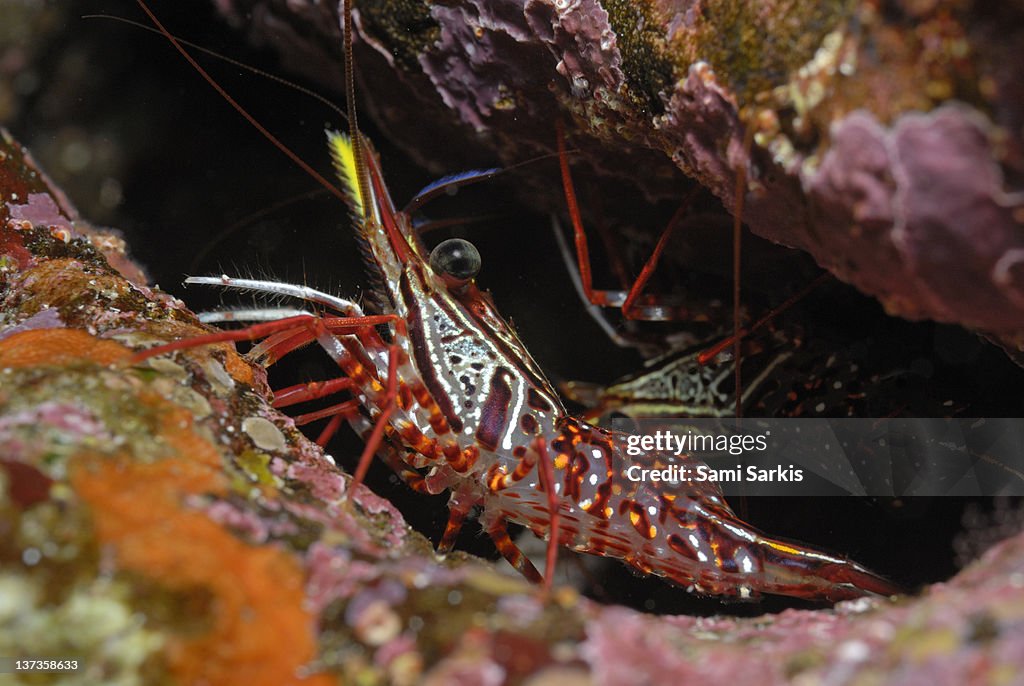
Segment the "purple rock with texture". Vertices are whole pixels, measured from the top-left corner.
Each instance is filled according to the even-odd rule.
[[[892,313],[908,317],[955,321],[969,327],[1009,335],[1019,332],[1024,316],[1018,275],[1013,268],[1024,251],[1024,235],[1012,209],[1024,199],[1007,193],[999,167],[992,160],[984,122],[976,112],[960,105],[946,105],[930,113],[909,113],[890,127],[883,127],[868,112],[856,111],[832,127],[833,145],[816,173],[804,179],[809,198],[821,210],[822,226],[831,226],[827,241],[813,242],[809,233],[792,234],[792,243],[811,252],[822,264],[866,292],[877,295]]]

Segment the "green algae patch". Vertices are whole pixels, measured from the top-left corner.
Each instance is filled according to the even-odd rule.
[[[382,39],[383,44],[388,46],[398,65],[406,71],[413,71],[418,66],[418,57],[440,38],[440,26],[431,15],[430,4],[427,0],[375,0],[371,2],[360,2],[359,7],[360,14],[370,32]]]
[[[627,82],[629,98],[633,105],[655,114],[662,114],[664,110],[661,94],[669,91],[675,80],[675,66],[671,57],[666,51],[664,35],[656,18],[652,2],[648,0],[608,0],[602,4],[608,15],[609,24],[615,32],[617,44],[622,60],[622,68]]]
[[[834,0],[817,3],[784,0],[780,2],[752,3],[741,0],[723,0],[719,2],[701,3],[701,18],[695,30],[682,34],[682,51],[691,61],[704,60],[712,66],[719,81],[733,91],[740,106],[751,103],[758,94],[787,83],[792,73],[811,60],[827,35],[852,17],[853,3],[847,0]]]
[[[61,368],[21,370],[4,375],[4,382],[17,391],[4,402],[6,412],[25,411],[26,421],[9,424],[9,439],[18,441],[26,448],[26,455],[34,453],[40,456],[38,463],[52,478],[60,478],[65,474],[67,460],[83,448],[108,453],[122,450],[128,445],[138,460],[151,463],[165,456],[168,450],[166,443],[153,437],[159,426],[159,414],[143,402],[139,402],[141,386],[129,378],[86,364]]]
[[[270,458],[268,454],[254,450],[244,450],[236,459],[237,464],[246,475],[256,483],[265,486],[277,486],[279,481],[272,473],[269,468]],[[248,485],[246,485],[244,490],[248,490]]]

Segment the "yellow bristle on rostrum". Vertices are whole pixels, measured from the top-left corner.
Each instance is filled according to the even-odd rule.
[[[331,156],[337,174],[343,185],[349,200],[353,214],[358,217],[364,216],[364,202],[359,184],[355,154],[350,137],[343,133],[329,130],[326,132]]]

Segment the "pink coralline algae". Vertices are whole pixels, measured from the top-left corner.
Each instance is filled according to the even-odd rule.
[[[26,204],[9,203],[10,219],[18,221],[25,221],[33,224],[48,223],[52,226],[66,229],[70,232],[73,228],[70,220],[62,216],[60,208],[49,193],[30,193],[26,199]]]
[[[378,573],[372,564],[365,562],[352,560],[350,555],[315,542],[307,552],[310,574],[307,584],[307,592],[312,609],[319,613],[331,603],[340,600],[347,600],[369,580],[378,579]]]
[[[59,312],[53,308],[45,308],[24,321],[0,331],[0,340],[21,331],[26,331],[36,329],[61,328],[63,325]]]
[[[753,621],[718,618],[666,618],[658,620],[615,609],[605,610],[602,623],[593,626],[580,650],[600,684],[658,681],[668,674],[686,683],[691,680],[710,683],[751,682],[770,684],[799,683],[858,683],[863,682],[957,684],[1015,678],[1024,657],[1024,636],[1010,627],[1020,620],[1003,621],[1020,610],[1019,598],[1024,582],[1016,556],[1023,550],[1021,537],[992,548],[981,563],[970,568],[948,584],[936,585],[915,601],[904,602],[881,611],[864,601],[843,602],[832,613],[791,611]],[[1007,573],[1010,590],[1005,608],[998,609],[997,593],[1008,591],[989,574],[997,568]],[[674,647],[687,645],[690,650],[680,653]]]
[[[808,250],[841,278],[869,293],[878,294],[892,313],[914,318],[925,316],[1009,336],[1019,331],[1022,311],[1020,257],[1022,253],[1021,210],[1024,193],[1009,193],[998,165],[994,160],[985,121],[977,112],[952,103],[928,113],[907,113],[887,128],[868,112],[857,111],[832,126],[833,147],[823,156],[820,169],[801,178],[816,215],[833,230],[819,237],[789,225],[776,238]],[[759,197],[751,203],[753,212],[771,202]]]

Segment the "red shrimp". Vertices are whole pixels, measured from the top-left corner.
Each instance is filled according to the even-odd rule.
[[[229,331],[181,340],[137,353],[135,361],[217,341],[261,340],[249,357],[268,364],[308,343],[317,342],[336,363],[343,376],[331,383],[295,387],[278,396],[278,406],[342,391],[352,397],[317,416],[332,416],[333,427],[345,419],[367,440],[355,479],[360,482],[373,455],[379,455],[415,489],[434,493],[450,490],[450,518],[439,549],[449,550],[466,515],[479,505],[483,524],[505,558],[531,580],[542,577],[507,535],[507,522],[520,523],[549,542],[545,579],[550,583],[557,546],[620,559],[644,573],[657,575],[696,592],[744,598],[763,592],[829,600],[898,593],[896,587],[853,562],[792,543],[768,538],[738,519],[714,483],[689,484],[630,480],[626,475],[630,466],[654,469],[701,464],[691,456],[648,451],[636,456],[627,453],[629,435],[592,426],[569,415],[545,374],[475,280],[481,264],[474,247],[459,238],[445,241],[428,253],[407,214],[397,211],[388,195],[376,157],[350,115],[353,137],[329,133],[331,150],[349,200],[373,290],[374,314],[366,315],[357,304],[303,286],[223,277],[191,280],[294,297],[342,316],[298,314]],[[275,310],[234,310],[234,320],[273,318]]]

